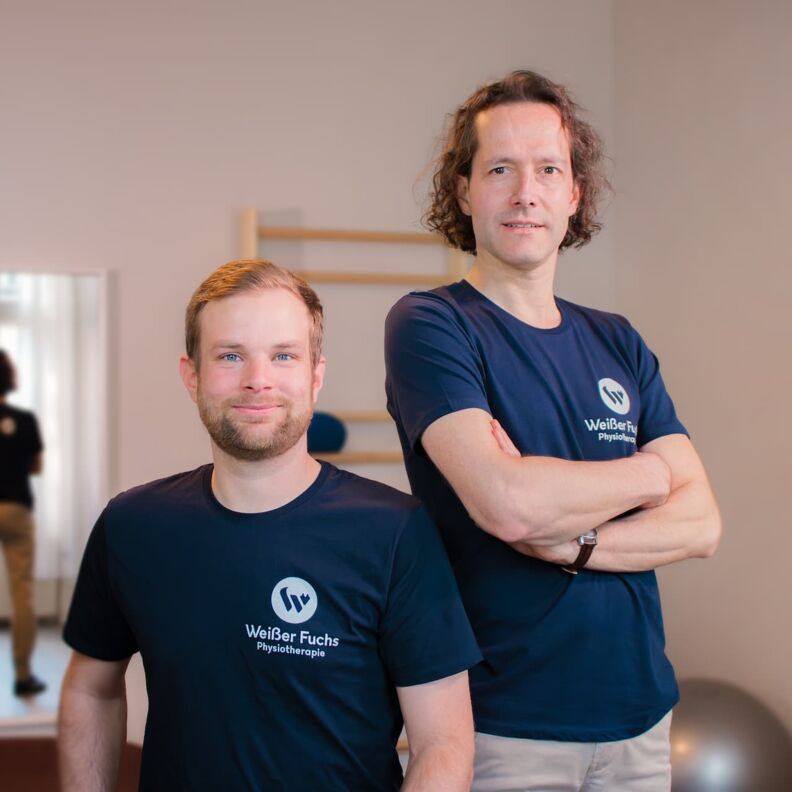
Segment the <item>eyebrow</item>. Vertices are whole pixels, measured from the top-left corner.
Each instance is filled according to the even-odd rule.
[[[516,161],[512,158],[504,156],[505,157],[494,157],[484,161],[482,163],[486,168],[493,165],[503,163],[508,164],[512,164]]]
[[[484,167],[489,167],[500,164],[514,164],[518,161],[513,157],[507,156],[497,157],[497,156],[481,162]],[[563,164],[566,160],[562,157],[546,155],[533,158],[543,164],[552,164],[554,165]]]
[[[307,348],[307,343],[297,340],[288,340],[282,341],[272,345],[272,349],[282,350],[287,349],[303,349]],[[212,350],[226,349],[233,350],[243,349],[245,345],[239,342],[222,340],[210,346]]]
[[[286,341],[277,343],[272,346],[273,349],[303,349],[307,347],[306,343],[302,341],[294,340],[292,341]]]

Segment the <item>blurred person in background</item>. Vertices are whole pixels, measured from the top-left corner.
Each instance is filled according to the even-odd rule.
[[[14,694],[20,696],[36,694],[46,689],[46,684],[31,672],[30,661],[35,641],[36,622],[33,604],[34,527],[32,513],[34,503],[28,476],[41,473],[43,462],[43,446],[35,414],[10,405],[6,401],[7,394],[16,388],[16,373],[14,365],[5,351],[0,350],[0,537],[7,567],[12,607],[12,643],[15,672]]]

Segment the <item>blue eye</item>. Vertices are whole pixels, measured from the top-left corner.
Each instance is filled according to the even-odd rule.
[[[221,356],[222,360],[229,362],[237,362],[241,360],[241,357],[236,353],[226,353]]]
[[[278,353],[275,359],[279,361],[289,361],[293,359],[293,355],[289,353]]]

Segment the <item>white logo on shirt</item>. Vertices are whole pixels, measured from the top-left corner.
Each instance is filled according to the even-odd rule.
[[[598,385],[598,391],[601,399],[608,408],[619,415],[626,415],[630,409],[630,398],[625,388],[618,382],[610,378],[604,378],[599,380]]]
[[[271,601],[272,607],[276,615],[282,620],[291,624],[299,624],[307,621],[315,614],[318,602],[315,590],[307,581],[297,577],[288,577],[279,581],[272,590]]]

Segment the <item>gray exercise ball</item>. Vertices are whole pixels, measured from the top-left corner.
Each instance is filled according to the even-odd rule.
[[[792,788],[792,738],[782,722],[758,699],[736,686],[723,682],[704,679],[680,680],[680,702],[674,710],[671,730],[672,792],[790,792]]]

